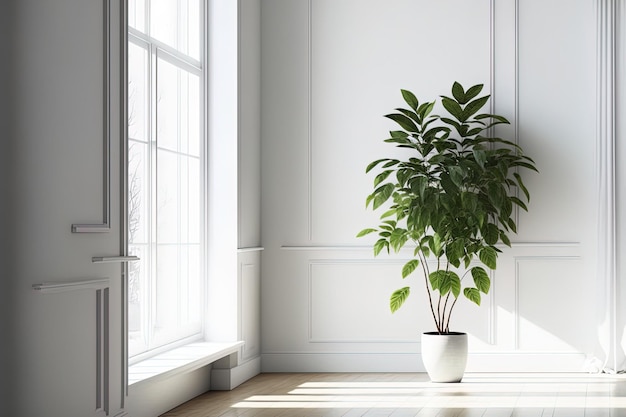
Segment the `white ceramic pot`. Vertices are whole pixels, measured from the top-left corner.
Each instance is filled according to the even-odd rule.
[[[424,365],[432,382],[460,382],[465,371],[467,360],[468,346],[466,333],[452,332],[445,334],[440,334],[436,332],[427,332],[422,334],[421,341],[421,352]]]

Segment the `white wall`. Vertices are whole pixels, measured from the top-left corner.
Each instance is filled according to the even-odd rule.
[[[392,316],[388,309],[388,296],[403,284],[399,272],[411,253],[372,258],[371,240],[355,239],[359,230],[376,224],[377,216],[363,208],[374,178],[363,173],[368,162],[399,152],[382,141],[394,125],[382,116],[403,105],[400,88],[412,90],[421,98],[430,100],[449,91],[454,80],[468,86],[481,82],[492,96],[493,111],[510,119],[513,125],[499,133],[517,141],[536,161],[541,173],[524,175],[531,194],[530,213],[519,212],[519,233],[513,237],[513,247],[500,254],[491,292],[480,308],[466,301],[459,305],[451,327],[470,333],[470,370],[581,370],[595,343],[595,287],[597,178],[594,160],[596,142],[595,49],[595,8],[593,0],[458,1],[374,0],[267,0],[262,3],[262,172],[263,206],[262,369],[268,371],[421,371],[419,333],[432,330],[420,276],[406,278],[415,285],[408,304]]]
[[[120,35],[122,31],[120,0],[111,0],[111,126],[110,229],[107,233],[72,233],[71,226],[76,223],[103,223],[104,57],[104,0],[18,0],[0,2],[1,65],[0,70],[0,130],[2,134],[0,158],[0,260],[2,264],[0,302],[2,415],[20,416],[90,416],[109,415],[156,416],[211,387],[211,366],[152,385],[146,383],[128,398],[124,381],[123,280],[120,264],[94,264],[91,257],[121,255],[120,179],[122,116]],[[232,276],[235,306],[233,337],[247,341],[240,354],[239,363],[245,367],[228,376],[231,387],[258,371],[260,348],[259,311],[260,251],[238,254],[238,243],[248,247],[260,247],[259,176],[259,100],[252,100],[239,107],[235,98],[235,122],[245,135],[238,146],[251,148],[254,153],[241,156],[240,169],[235,164],[234,183],[246,207],[234,218],[237,225],[232,232]],[[235,65],[246,64],[235,84],[241,96],[259,97],[259,1],[242,0],[234,24],[241,18],[247,27],[234,35],[247,42],[234,59]],[[82,282],[63,291],[36,292],[32,285]],[[221,139],[237,142],[237,129]],[[99,336],[96,331],[98,322],[103,328]],[[96,404],[98,394],[103,402]]]

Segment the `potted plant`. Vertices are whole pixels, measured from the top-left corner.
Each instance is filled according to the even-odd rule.
[[[467,360],[467,334],[450,331],[450,319],[460,295],[480,306],[481,295],[489,292],[491,284],[490,276],[486,269],[495,270],[500,243],[511,246],[509,235],[516,232],[514,206],[526,210],[530,196],[519,172],[522,168],[537,171],[534,161],[523,153],[521,147],[512,141],[493,136],[493,126],[510,123],[506,118],[493,114],[479,113],[489,100],[489,95],[478,97],[484,85],[475,85],[466,90],[456,81],[452,87],[451,96],[441,96],[441,103],[448,115],[432,115],[437,101],[420,103],[412,91],[400,90],[408,108],[397,108],[396,112],[385,116],[398,124],[402,130],[393,130],[385,141],[407,150],[406,157],[377,159],[367,166],[366,173],[376,169],[373,192],[367,197],[366,206],[375,210],[384,209],[379,227],[363,229],[357,237],[378,233],[378,238],[373,246],[375,257],[383,250],[398,252],[409,243],[413,249],[413,258],[402,267],[402,279],[419,269],[424,277],[430,309],[437,331],[422,334],[422,358],[432,382],[459,382],[462,378]],[[403,305],[410,293],[410,286],[405,286],[392,293],[389,306],[393,313]]]

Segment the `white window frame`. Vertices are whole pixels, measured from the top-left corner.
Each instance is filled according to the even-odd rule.
[[[156,131],[156,62],[160,59],[199,77],[201,93],[200,106],[201,124],[199,128],[201,136],[200,145],[200,168],[201,178],[200,182],[203,192],[200,239],[200,255],[202,259],[201,274],[203,282],[201,286],[202,295],[200,327],[196,333],[161,346],[149,346],[147,351],[128,358],[129,367],[154,356],[191,343],[205,340],[207,300],[207,239],[208,183],[207,179],[208,169],[207,110],[207,73],[206,33],[207,13],[204,1],[200,1],[201,18],[200,39],[200,48],[201,60],[197,60],[146,34],[129,26],[127,34],[127,42],[130,48],[131,43],[147,51],[149,64],[148,73],[148,94],[149,108],[146,115],[148,128],[146,141],[150,143],[154,141],[154,135]],[[145,25],[145,31],[149,33],[150,18],[149,1],[147,1]],[[151,270],[156,270],[155,259],[151,259]],[[156,175],[154,169],[150,168],[151,177],[154,181]],[[156,152],[157,145],[150,144],[151,152]],[[134,140],[128,136],[127,149]],[[150,204],[155,204],[153,196]],[[151,306],[146,306],[147,310],[152,310]],[[156,245],[155,241],[148,245]],[[151,224],[155,219],[150,219]]]

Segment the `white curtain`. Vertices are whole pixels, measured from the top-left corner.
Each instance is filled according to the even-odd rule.
[[[597,136],[598,208],[597,287],[597,345],[588,362],[588,371],[593,372],[620,373],[626,369],[626,361],[624,333],[626,322],[626,128],[626,97],[624,84],[625,58],[626,0],[597,0]]]

